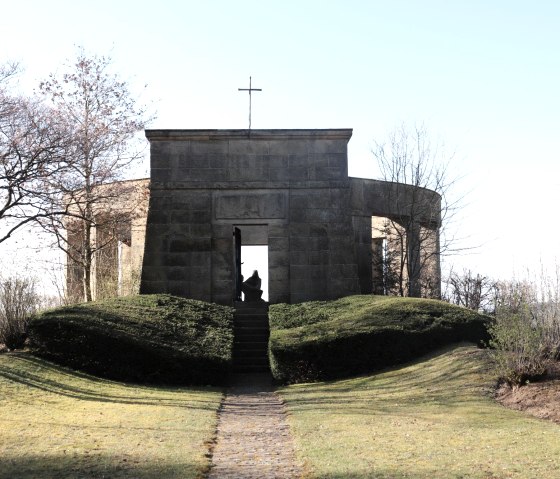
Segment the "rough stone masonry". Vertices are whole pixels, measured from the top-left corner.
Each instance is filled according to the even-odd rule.
[[[145,246],[140,289],[142,293],[166,293],[223,304],[233,304],[239,286],[240,245],[268,245],[269,299],[270,303],[332,299],[347,295],[372,292],[372,215],[390,217],[398,212],[388,193],[394,185],[381,181],[348,177],[347,144],[352,134],[352,129],[308,129],[298,130],[146,130],[151,156],[151,182]],[[399,185],[407,196],[421,197],[422,201],[438,206],[440,199],[435,192]],[[420,219],[424,226],[438,231],[440,219],[438,207],[425,210],[438,212]]]

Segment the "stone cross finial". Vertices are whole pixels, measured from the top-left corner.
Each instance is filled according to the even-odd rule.
[[[258,88],[252,88],[252,79],[250,75],[249,89],[242,88],[238,88],[238,91],[248,91],[249,95],[249,132],[251,129],[251,93],[254,91],[262,91],[262,89]]]

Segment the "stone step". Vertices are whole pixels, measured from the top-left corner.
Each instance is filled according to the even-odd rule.
[[[238,315],[234,315],[234,322],[233,320],[234,325],[239,323],[240,322],[244,322],[258,324],[263,324],[268,325],[269,323],[268,316],[264,315],[264,316],[239,315]]]
[[[267,342],[269,337],[268,332],[246,332],[242,334],[237,334],[234,338],[235,343],[244,343],[263,342]]]
[[[233,324],[234,327],[238,326],[249,327],[255,326],[256,327],[263,327],[268,328],[268,322],[266,319],[242,318],[236,318]]]
[[[268,341],[233,341],[233,350],[240,349],[253,349],[257,351],[268,351]]]
[[[258,332],[263,332],[263,331],[268,333],[270,331],[268,325],[264,325],[260,324],[261,325],[234,325],[234,335],[238,332],[242,333],[245,332],[249,332],[253,331]]]
[[[233,368],[233,372],[235,373],[250,374],[261,373],[266,374],[270,374],[270,368],[268,365],[264,366],[245,365],[243,366],[234,366]]]
[[[265,352],[268,351],[268,345],[265,341],[260,342],[254,341],[238,341],[234,343],[234,351],[240,350],[263,351]]]
[[[233,357],[234,371],[247,373],[264,372],[269,372],[268,349],[269,328],[268,315],[268,303],[235,303],[234,326],[234,344]]]
[[[251,349],[240,347],[238,348],[234,348],[233,352],[233,356],[234,360],[238,357],[268,357],[268,350],[263,348],[264,349],[257,349],[251,348]]]
[[[244,316],[253,317],[261,317],[268,318],[268,312],[265,310],[248,310],[246,311],[236,311],[234,314],[235,317],[240,317]]]
[[[237,337],[239,335],[244,335],[247,333],[265,334],[268,336],[269,332],[269,328],[267,327],[261,327],[241,326],[236,326],[238,327],[234,327],[234,337]]]
[[[246,365],[264,366],[268,367],[269,364],[268,357],[238,357],[234,359],[234,366],[248,366]]]

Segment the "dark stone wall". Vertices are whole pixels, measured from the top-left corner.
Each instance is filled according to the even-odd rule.
[[[158,130],[145,131],[151,147],[151,191],[141,285],[141,293],[167,293],[230,305],[234,297],[234,258],[233,227],[244,229],[261,244],[268,244],[269,260],[269,299],[271,303],[331,299],[351,294],[372,293],[371,215],[390,216],[403,213],[395,207],[411,198],[425,206],[418,218],[422,226],[438,230],[440,197],[434,192],[405,185],[348,177],[347,145],[352,133],[351,129],[325,130]]]
[[[151,145],[151,194],[141,288],[142,293],[163,292],[225,304],[232,303],[234,287],[233,226],[266,225],[268,233],[270,302],[297,302],[316,299],[329,299],[360,292],[352,229],[350,185],[347,173],[347,144],[352,130],[254,130],[250,132],[235,130],[150,130],[146,132]]]

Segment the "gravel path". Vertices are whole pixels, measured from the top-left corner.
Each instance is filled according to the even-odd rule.
[[[217,441],[213,451],[211,468],[208,479],[250,478],[261,479],[276,478],[280,479],[301,477],[304,468],[296,461],[292,439],[286,419],[286,415],[282,401],[273,390],[270,376],[265,374],[236,375],[232,386],[228,391],[219,414]]]

